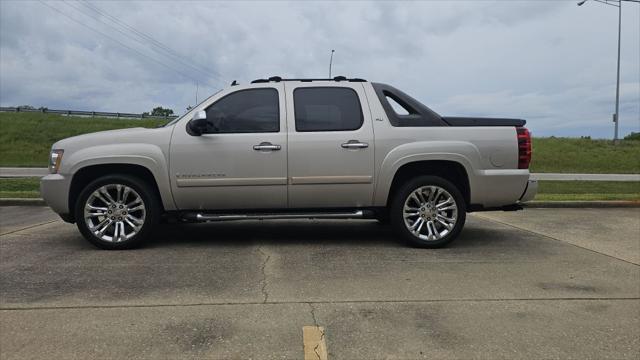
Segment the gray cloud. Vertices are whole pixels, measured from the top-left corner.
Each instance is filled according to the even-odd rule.
[[[146,55],[140,55],[37,2],[0,1],[0,105],[28,104],[57,108],[141,112],[160,104],[180,111],[195,101],[195,81],[200,82],[200,99],[235,79],[242,82],[271,75],[306,77],[327,76],[329,49],[336,49],[334,73],[394,84],[443,114],[522,117],[528,119],[530,128],[538,135],[588,135],[607,138],[612,131],[611,116],[615,94],[616,10],[593,2],[578,8],[573,1],[533,1],[318,2],[91,2],[105,12],[162,42],[207,72],[208,76],[172,57],[154,53],[146,40],[141,44],[104,24],[113,22],[78,3],[46,2],[50,6]],[[640,130],[640,5],[624,4],[621,121],[623,133]]]

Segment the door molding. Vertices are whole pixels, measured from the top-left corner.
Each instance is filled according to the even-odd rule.
[[[206,187],[229,186],[254,186],[277,185],[286,185],[287,181],[286,177],[261,177],[259,178],[208,178],[186,179],[176,179],[176,183],[177,187]]]
[[[289,182],[292,185],[300,185],[323,184],[372,184],[372,176],[304,176],[302,177],[290,177]]]

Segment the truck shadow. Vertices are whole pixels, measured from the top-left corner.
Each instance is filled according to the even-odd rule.
[[[196,224],[165,224],[159,227],[145,247],[170,246],[183,244],[191,246],[252,246],[257,243],[264,244],[301,244],[355,244],[377,246],[403,246],[395,237],[391,227],[381,225],[374,221],[332,221],[296,220],[278,221],[242,221]]]
[[[258,243],[266,245],[300,245],[319,244],[337,246],[349,246],[386,247],[395,248],[408,246],[395,233],[390,225],[383,225],[375,221],[293,220],[279,221],[244,221],[198,224],[162,224],[151,237],[144,248],[194,246],[210,247],[221,246],[231,246],[235,247],[254,246]],[[457,240],[450,244],[447,248],[472,248],[485,246],[490,244],[494,247],[498,243],[505,243],[510,240],[500,231],[474,227],[470,226],[464,229]]]

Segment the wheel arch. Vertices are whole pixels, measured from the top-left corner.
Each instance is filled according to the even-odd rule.
[[[158,180],[151,170],[142,165],[126,163],[104,163],[100,164],[89,165],[78,169],[73,175],[69,189],[68,204],[70,216],[73,217],[74,209],[79,196],[83,188],[96,179],[104,176],[120,174],[134,176],[143,181],[151,187],[151,191],[155,194],[160,201],[162,207],[161,212],[167,208],[165,201],[173,201],[163,197],[158,184]],[[73,218],[69,220],[76,221]]]
[[[383,196],[384,204],[388,207],[392,199],[394,194],[402,184],[409,180],[418,176],[426,175],[437,176],[449,181],[455,185],[459,189],[463,196],[466,205],[470,206],[471,190],[468,171],[464,165],[460,162],[452,160],[417,160],[408,162],[398,166],[387,188],[383,190]]]

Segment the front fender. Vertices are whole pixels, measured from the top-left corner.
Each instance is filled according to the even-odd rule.
[[[81,169],[90,166],[108,164],[128,164],[141,166],[149,170],[154,177],[159,190],[162,202],[165,210],[175,210],[176,208],[171,192],[168,175],[168,168],[165,155],[159,147],[151,144],[130,143],[128,144],[115,144],[94,146],[81,149],[73,153],[67,158],[63,159],[63,165],[61,172],[72,176]]]

